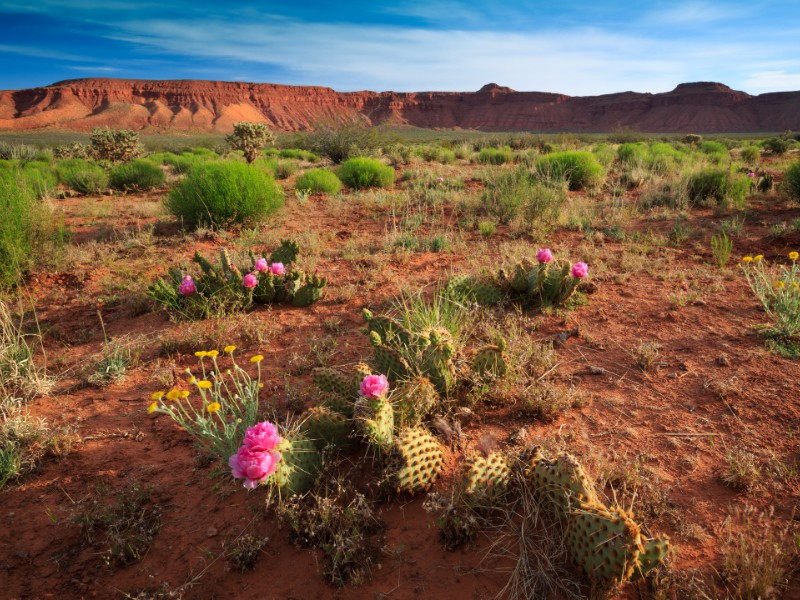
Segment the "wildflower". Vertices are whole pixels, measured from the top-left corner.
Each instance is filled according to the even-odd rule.
[[[763,255],[759,254],[760,255],[756,255],[753,260],[756,262],[761,262],[759,261],[763,260]]]
[[[790,252],[788,256],[789,256],[790,260],[794,261],[798,260],[799,257],[800,259],[800,253],[796,252],[798,251],[792,251],[794,252]]]
[[[243,441],[243,445],[254,451],[259,451],[270,452],[276,450],[282,439],[275,425],[267,421],[263,421],[253,426],[247,428]]]
[[[201,380],[196,383],[197,387],[201,389],[210,389],[213,385],[211,381],[205,380]]]
[[[241,446],[236,454],[230,457],[228,464],[232,471],[233,477],[239,479],[245,479],[244,487],[248,489],[255,489],[259,483],[263,483],[269,476],[277,470],[277,464],[281,460],[281,456],[279,452],[266,452],[254,450],[246,446]]]
[[[194,354],[195,356],[199,358],[203,358],[207,356],[207,352],[205,351],[196,351]]]
[[[444,180],[444,178],[442,177],[438,177],[437,180],[437,182],[442,183]]]
[[[193,295],[196,291],[196,287],[194,281],[190,275],[185,275],[178,288],[178,293],[184,296],[189,296]]]
[[[792,283],[792,287],[796,288],[800,287],[799,286],[798,282],[794,281]]]
[[[251,356],[250,362],[253,363],[260,363],[264,359],[263,355],[256,355],[252,357]]]
[[[171,401],[174,401],[178,399],[180,395],[180,391],[176,389],[172,389],[166,394],[166,398]]]
[[[283,263],[278,262],[272,263],[269,267],[269,273],[273,275],[283,276],[285,273],[285,267]]]
[[[267,261],[266,258],[261,257],[257,260],[255,264],[255,270],[259,272],[264,272],[269,270],[269,266]]]
[[[162,398],[165,394],[165,392],[161,391],[156,391],[158,392],[154,392],[151,396],[151,400],[156,401]]]
[[[147,410],[147,414],[152,414],[157,408],[157,402],[152,402],[149,406]]]
[[[180,392],[179,396],[182,400],[183,399],[187,398],[190,394],[191,393],[187,390],[184,390]]]
[[[750,172],[746,175],[751,178],[752,178],[756,177],[756,173],[752,172]]]
[[[191,376],[188,381],[189,384],[194,384],[197,382],[197,378],[195,376]]]
[[[536,254],[536,258],[538,262],[543,264],[551,262],[553,258],[552,252],[549,248],[545,248],[539,250]]]
[[[216,350],[212,350],[207,352],[207,356],[213,358],[218,356],[219,354],[220,353]]]
[[[220,410],[221,406],[221,404],[217,402],[211,402],[206,408],[207,412],[212,414]]]
[[[571,271],[572,276],[580,279],[584,278],[588,276],[588,265],[583,262],[578,262],[573,265]]]
[[[741,261],[741,262],[746,263],[752,262],[753,261],[753,257],[749,256],[744,256]]]
[[[774,285],[777,289],[781,289],[784,288],[785,284],[783,281],[776,281],[775,280]]]
[[[228,345],[223,349],[225,353],[231,354],[232,353],[235,351],[236,347],[235,345]]]
[[[377,398],[385,395],[389,386],[386,376],[381,374],[382,375],[369,375],[364,378],[360,385],[360,391],[361,395],[367,398]]]
[[[258,280],[255,274],[249,273],[243,277],[243,286],[248,289],[254,289],[258,284]]]

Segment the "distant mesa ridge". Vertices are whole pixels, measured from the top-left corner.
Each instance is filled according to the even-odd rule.
[[[608,132],[625,129],[656,133],[769,132],[800,129],[800,92],[769,93],[753,96],[716,82],[682,83],[670,92],[655,94],[630,91],[596,96],[576,97],[554,93],[517,91],[491,82],[476,92],[339,92],[327,87],[192,80],[138,80],[92,78],[61,81],[45,87],[13,91],[0,91],[0,130],[32,130],[44,128],[85,131],[101,125],[154,132],[167,130],[227,133],[239,121],[262,122],[279,131],[309,130],[319,123],[354,119],[426,128],[548,132],[559,131]]]

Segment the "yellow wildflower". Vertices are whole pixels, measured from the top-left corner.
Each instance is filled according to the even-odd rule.
[[[218,356],[219,355],[219,351],[217,350],[211,350],[207,352],[207,356],[213,358]]]
[[[188,380],[189,385],[190,384],[193,384],[197,382],[197,378],[195,376],[191,376]]]
[[[258,363],[262,361],[263,361],[264,358],[263,355],[254,355],[250,360],[251,363]]]
[[[147,410],[147,414],[151,414],[156,410],[157,406],[157,402],[152,402],[149,406]]]
[[[161,391],[156,391],[158,392],[154,392],[151,396],[151,400],[156,401],[162,398],[165,394],[165,392]]]
[[[763,259],[763,255],[759,254],[760,255],[756,255],[753,260],[757,262],[759,262]]]
[[[207,356],[209,354],[205,351],[196,351],[194,354],[195,356],[199,358],[203,358]]]
[[[747,263],[753,261],[753,257],[749,256],[745,256],[741,259],[743,263]]]
[[[220,403],[216,402],[212,402],[207,406],[206,410],[210,413],[214,413],[218,411],[221,407]]]
[[[791,260],[794,261],[798,260],[799,257],[800,259],[800,253],[796,252],[798,251],[793,251],[788,255]]]
[[[200,388],[203,389],[210,389],[213,385],[211,381],[205,380],[200,380],[202,381],[198,381],[196,385]]]
[[[187,398],[190,394],[191,393],[187,390],[184,390],[180,392],[179,396],[183,399]]]
[[[236,348],[236,346],[234,345],[229,345],[224,348],[224,352],[230,354],[234,352]]]
[[[265,386],[264,385],[263,383],[259,383],[258,386],[259,389],[261,389]]]
[[[798,282],[794,281],[793,283],[792,281],[792,287],[797,288],[799,287]]]
[[[785,285],[783,281],[775,281],[774,284],[775,287],[779,289],[785,288],[784,287]]]
[[[178,399],[180,395],[180,391],[176,389],[172,389],[166,394],[166,398],[171,401],[174,401]]]

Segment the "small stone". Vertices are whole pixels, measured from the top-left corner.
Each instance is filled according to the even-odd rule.
[[[718,366],[728,366],[730,365],[730,361],[727,355],[725,354],[721,354],[715,361]]]
[[[209,527],[207,530],[207,537],[214,537],[218,535],[218,533],[217,529],[213,527]]]

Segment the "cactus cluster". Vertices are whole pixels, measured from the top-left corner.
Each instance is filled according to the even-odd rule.
[[[307,436],[320,451],[329,446],[340,448],[347,448],[351,441],[351,426],[349,420],[343,414],[325,406],[315,406],[305,411],[303,418],[303,428]]]
[[[565,525],[567,547],[572,557],[592,579],[600,581],[628,581],[640,578],[664,560],[670,549],[669,537],[648,538],[631,513],[615,506],[605,506],[599,499],[593,484],[574,457],[562,453],[553,460],[546,459],[539,449],[534,449],[526,473],[535,491],[551,512],[559,518]]]
[[[285,303],[300,307],[306,307],[318,301],[322,296],[326,280],[315,275],[305,275],[291,266],[299,253],[298,244],[285,239],[268,259],[265,252],[258,258],[250,251],[249,256],[251,263],[243,274],[226,249],[221,250],[219,264],[214,264],[196,251],[193,261],[199,266],[201,273],[194,278],[177,269],[171,270],[167,279],[160,279],[150,286],[147,294],[176,315],[191,319],[199,319],[246,310],[253,304]]]
[[[321,466],[321,456],[313,442],[301,432],[295,431],[285,436],[278,447],[281,457],[276,470],[267,480],[267,484],[275,488],[281,497],[286,497],[296,494],[302,494],[310,490],[314,483]]]
[[[401,431],[393,441],[386,465],[384,482],[386,486],[398,493],[406,492],[411,493],[427,491],[440,475],[444,467],[444,454],[442,446],[433,435],[423,428],[408,428]]]

